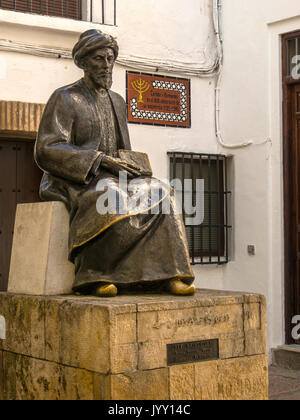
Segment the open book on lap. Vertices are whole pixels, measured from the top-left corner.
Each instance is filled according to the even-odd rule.
[[[127,150],[118,150],[118,157],[126,162],[136,166],[140,169],[142,177],[143,176],[152,176],[152,170],[149,158],[147,154],[146,153]]]

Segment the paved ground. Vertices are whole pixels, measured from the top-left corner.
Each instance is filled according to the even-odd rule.
[[[269,370],[269,378],[270,382],[269,389],[269,396],[270,400],[300,400],[300,371],[293,371],[271,366]]]

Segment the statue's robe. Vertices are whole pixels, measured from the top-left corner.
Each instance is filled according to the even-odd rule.
[[[86,292],[101,281],[112,283],[117,285],[160,282],[174,278],[180,278],[188,284],[192,283],[194,276],[190,266],[186,235],[181,215],[175,214],[174,207],[174,197],[162,184],[158,187],[159,193],[155,202],[148,200],[152,209],[168,197],[170,204],[170,214],[162,214],[162,210],[154,214],[138,214],[130,210],[125,214],[98,214],[97,203],[104,191],[99,191],[97,185],[99,181],[108,181],[119,195],[123,194],[119,187],[119,178],[100,167],[98,176],[92,175],[91,169],[101,152],[114,157],[119,149],[131,150],[126,114],[126,104],[121,96],[111,91],[105,91],[102,98],[82,80],[59,89],[51,96],[43,114],[36,143],[35,154],[36,161],[44,173],[39,194],[44,201],[63,201],[70,214],[69,259],[75,263],[76,277],[73,290]],[[139,178],[145,191],[150,189],[151,178]]]

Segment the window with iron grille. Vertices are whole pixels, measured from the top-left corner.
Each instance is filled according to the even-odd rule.
[[[185,193],[184,188],[184,180],[188,179],[192,180],[192,203],[195,207],[196,199],[196,194],[200,194],[196,190],[196,180],[203,180],[203,186],[204,190],[202,194],[204,202],[203,205],[204,215],[202,223],[197,225],[186,225],[187,215],[184,210],[184,204],[182,205],[183,211],[183,217],[185,222],[191,260],[191,264],[226,264],[229,260],[229,234],[231,227],[228,222],[228,198],[231,194],[227,188],[227,161],[226,156],[222,155],[201,154],[189,153],[168,153],[170,160],[170,180],[181,179],[182,191],[180,191],[183,201]]]
[[[104,24],[111,25],[116,25],[116,0],[0,0],[0,9],[12,10],[13,11],[37,14],[51,16],[68,18],[76,20],[81,20]]]

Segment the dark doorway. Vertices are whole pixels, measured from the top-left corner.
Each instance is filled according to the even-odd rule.
[[[34,141],[8,140],[4,140],[0,139],[0,291],[7,291],[11,251],[16,208],[17,204],[22,203],[36,202],[40,201],[39,196],[39,186],[41,179],[42,173],[35,163],[33,157]]]
[[[283,105],[284,127],[283,151],[284,169],[284,200],[285,212],[284,216],[285,234],[285,303],[286,325],[286,344],[294,344],[295,341],[292,336],[292,331],[295,325],[291,322],[295,316],[300,315],[300,78],[297,77],[297,59],[295,59],[300,53],[300,32],[283,35]]]

